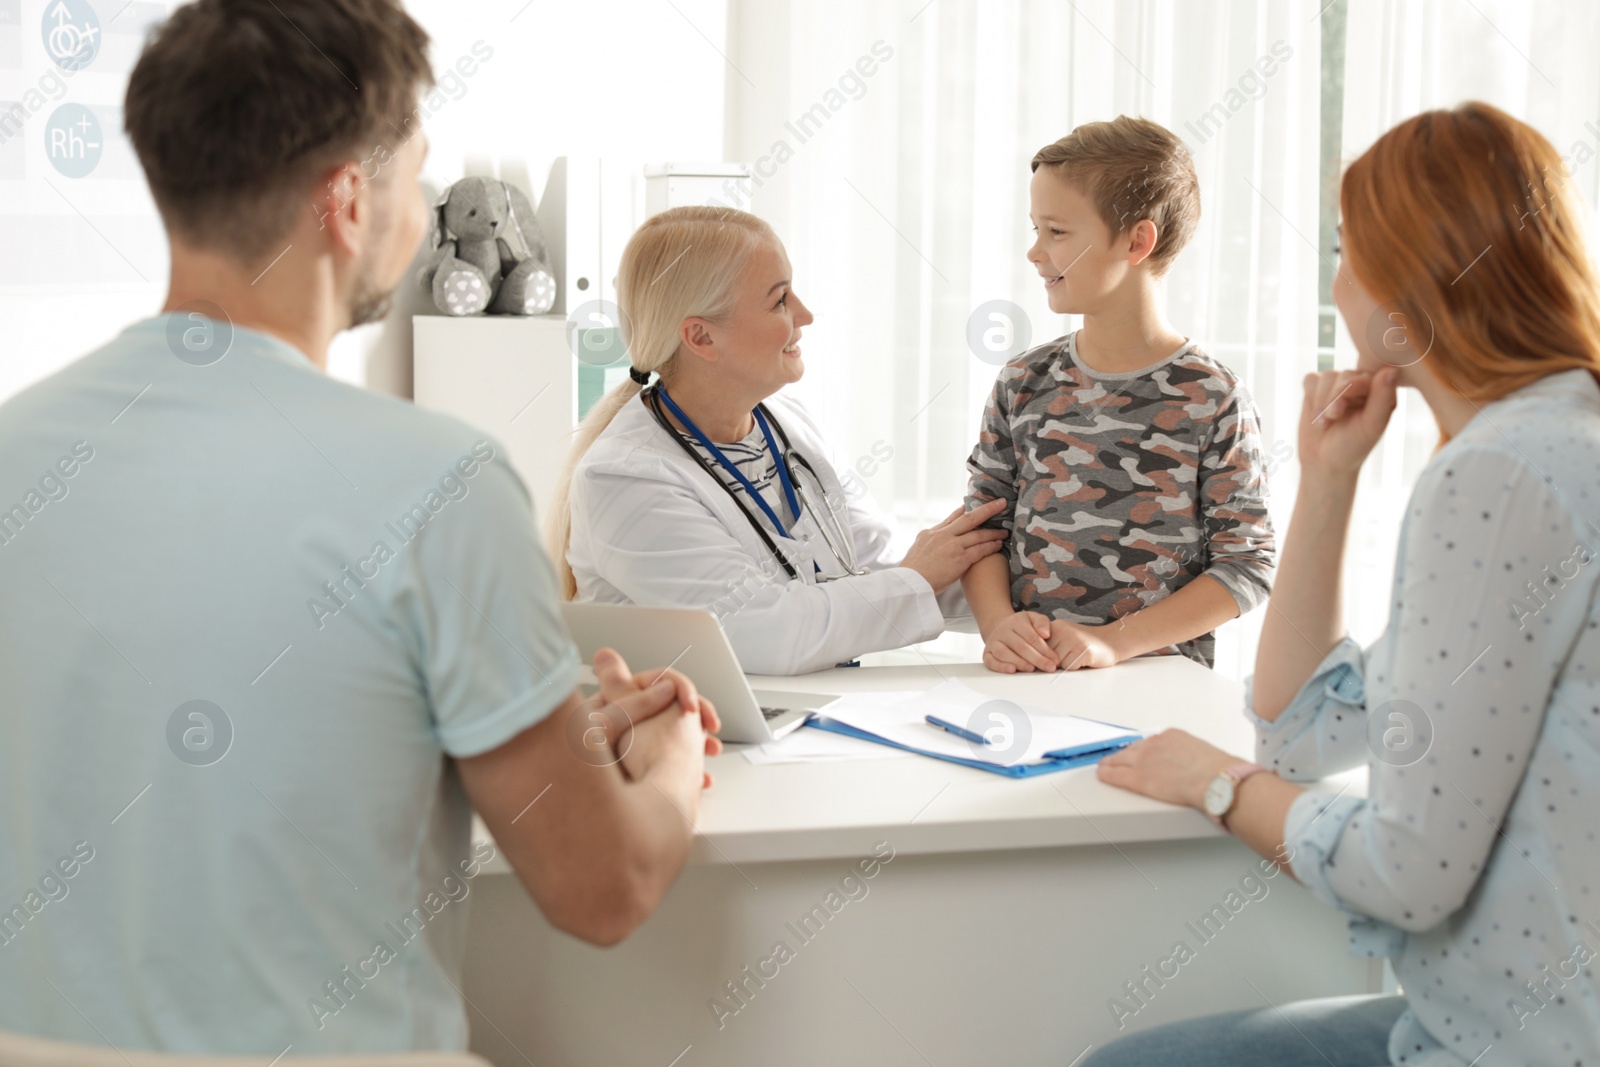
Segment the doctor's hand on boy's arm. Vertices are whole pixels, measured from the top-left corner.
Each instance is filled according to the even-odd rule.
[[[1009,535],[1005,530],[983,526],[1002,512],[1008,504],[1002,498],[968,511],[960,506],[937,525],[919,532],[900,566],[918,572],[929,584],[935,593],[940,593],[963,577],[972,566],[997,552]]]
[[[962,579],[963,591],[973,611],[985,644],[983,662],[991,670],[1002,673],[1042,671],[1053,672],[1058,667],[1059,657],[1049,648],[1050,624],[1048,617],[1036,612],[1017,612],[1012,608],[1009,564],[1003,555],[995,555],[975,563]]]

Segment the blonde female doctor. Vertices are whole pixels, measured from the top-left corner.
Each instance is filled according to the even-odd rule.
[[[630,379],[604,397],[577,431],[571,464],[552,510],[552,558],[562,562],[568,598],[711,610],[721,621],[745,671],[761,674],[796,674],[825,669],[865,653],[927,640],[943,632],[946,616],[967,613],[957,583],[970,565],[1002,547],[1005,531],[980,528],[1004,503],[964,513],[959,508],[936,527],[920,532],[903,561],[888,557],[891,525],[864,492],[846,492],[819,431],[802,406],[779,392],[804,374],[799,333],[813,318],[792,290],[788,256],[770,227],[756,216],[730,209],[683,206],[647,219],[624,250],[618,280],[623,333],[632,363]]]

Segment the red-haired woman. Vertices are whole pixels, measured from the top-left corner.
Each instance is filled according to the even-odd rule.
[[[1343,257],[1334,296],[1360,354],[1358,369],[1308,376],[1299,437],[1302,482],[1264,629],[1251,696],[1262,769],[1178,731],[1167,731],[1099,764],[1105,782],[1206,811],[1262,855],[1278,861],[1318,898],[1350,915],[1353,950],[1391,959],[1405,995],[1297,1003],[1174,1024],[1112,1043],[1084,1064],[1364,1067],[1383,1065],[1600,1065],[1600,1003],[1590,962],[1600,951],[1600,605],[1600,566],[1600,296],[1561,158],[1543,136],[1497,109],[1473,103],[1417,116],[1389,131],[1347,170],[1341,188]],[[1358,472],[1394,411],[1396,387],[1417,389],[1437,420],[1444,442],[1420,476],[1403,520],[1387,630],[1366,650],[1346,637],[1340,618],[1342,562]],[[1367,764],[1368,797],[1315,795],[1293,784]]]

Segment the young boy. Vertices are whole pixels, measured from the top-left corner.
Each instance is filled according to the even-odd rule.
[[[1159,308],[1160,279],[1191,235],[1200,212],[1198,183],[1188,151],[1173,133],[1150,121],[1124,117],[1080,126],[1033,157],[1029,211],[1038,236],[1027,256],[1043,278],[1052,312],[1083,315],[1081,330],[1018,356],[1000,372],[971,458],[968,509],[1001,497],[1013,505],[997,522],[1012,532],[1007,549],[972,566],[962,583],[985,641],[985,666],[1006,673],[1109,666],[1143,653],[1179,653],[1211,666],[1215,628],[1267,599],[1276,549],[1265,502],[1264,465],[1255,404],[1231,372],[1169,326]]]

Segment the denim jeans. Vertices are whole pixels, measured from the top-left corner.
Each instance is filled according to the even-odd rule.
[[[1078,1067],[1379,1067],[1389,1067],[1388,1042],[1390,1030],[1408,1005],[1404,997],[1358,996],[1305,1001],[1198,1018],[1133,1033],[1095,1051]]]

